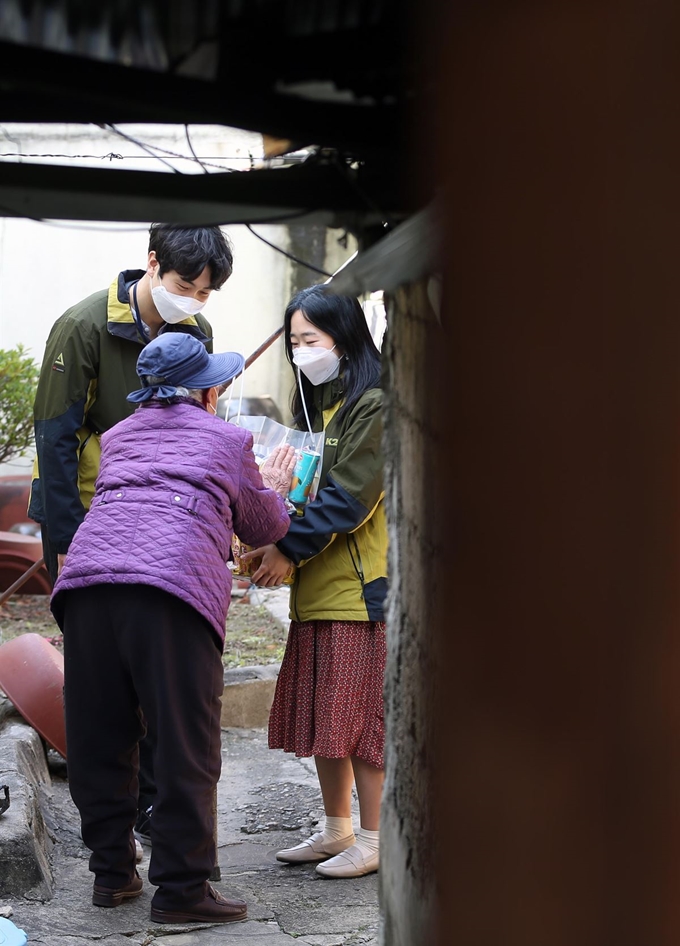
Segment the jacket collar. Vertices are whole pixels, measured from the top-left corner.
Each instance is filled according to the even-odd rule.
[[[107,302],[107,327],[109,334],[124,338],[142,345],[146,344],[146,340],[140,334],[130,307],[130,295],[131,287],[145,275],[145,270],[123,270],[109,287]],[[183,331],[193,335],[204,342],[209,340],[200,327],[195,317],[191,316],[176,325],[165,324],[159,329],[159,334],[168,331]]]
[[[344,394],[342,376],[315,387],[313,400],[315,408],[320,413],[326,410],[341,400]]]

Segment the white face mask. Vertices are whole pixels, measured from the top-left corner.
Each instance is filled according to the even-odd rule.
[[[169,291],[162,284],[152,288],[152,299],[157,310],[165,322],[172,324],[178,323],[196,314],[202,310],[205,304],[192,297],[183,296]]]
[[[340,368],[340,358],[334,353],[335,344],[332,349],[318,348],[305,346],[297,348],[293,353],[293,362],[308,379],[312,385],[317,386],[338,377]]]

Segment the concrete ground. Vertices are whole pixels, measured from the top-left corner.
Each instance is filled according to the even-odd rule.
[[[153,887],[146,882],[149,848],[139,869],[146,884],[142,897],[111,910],[91,905],[92,876],[87,868],[89,853],[79,837],[79,820],[69,795],[64,763],[57,754],[49,753],[51,785],[44,791],[43,816],[54,841],[51,857],[55,896],[46,901],[37,890],[30,896],[0,900],[0,915],[6,915],[5,907],[12,907],[11,921],[26,932],[30,946],[84,946],[89,942],[114,946],[224,946],[229,943],[242,946],[280,946],[294,943],[321,946],[378,946],[377,874],[350,880],[326,880],[315,873],[314,865],[289,866],[276,861],[275,852],[309,835],[322,815],[320,795],[311,760],[300,760],[267,748],[265,730],[223,730],[223,771],[218,793],[218,846],[222,880],[214,885],[224,894],[242,897],[248,902],[249,920],[237,924],[215,925],[190,924],[175,926],[154,924],[148,916]],[[1,870],[11,870],[11,864],[3,863]]]
[[[69,794],[64,760],[55,752],[46,753],[36,732],[15,714],[7,701],[0,700],[0,782],[8,782],[12,795],[11,807],[0,818],[0,916],[7,916],[27,934],[29,946],[85,946],[89,942],[111,946],[223,946],[284,946],[295,943],[311,946],[378,946],[379,919],[377,873],[360,879],[328,880],[316,874],[314,865],[287,866],[276,861],[275,852],[308,836],[322,817],[321,799],[312,759],[297,759],[280,751],[269,751],[264,728],[223,728],[223,768],[218,790],[218,839],[221,880],[214,885],[224,894],[242,897],[248,902],[249,920],[227,925],[190,924],[175,926],[153,924],[148,915],[153,888],[147,881],[149,848],[139,868],[146,885],[142,897],[113,909],[97,908],[91,904],[92,876],[88,869],[89,853],[80,839],[78,816]],[[265,603],[285,621],[284,594],[270,593]],[[355,798],[353,815],[358,827],[358,811]]]

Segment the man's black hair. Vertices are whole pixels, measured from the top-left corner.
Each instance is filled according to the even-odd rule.
[[[148,252],[154,251],[159,264],[159,275],[175,270],[184,280],[193,281],[200,275],[206,266],[210,269],[212,290],[219,289],[231,275],[233,267],[232,249],[229,240],[219,227],[185,227],[168,224],[153,223],[150,228]]]
[[[284,317],[286,357],[293,366],[293,351],[290,339],[291,320],[294,313],[300,310],[306,319],[331,337],[344,354],[342,379],[344,403],[338,414],[339,420],[348,412],[367,389],[380,387],[381,357],[370,333],[365,315],[358,300],[354,297],[333,294],[324,284],[306,288],[297,293],[286,308]],[[293,392],[291,406],[295,426],[305,429],[304,412],[299,387],[302,383],[306,405],[311,409],[314,387],[303,374],[298,379],[298,372],[294,367],[296,384]]]

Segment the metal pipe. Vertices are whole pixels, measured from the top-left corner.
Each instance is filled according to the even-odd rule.
[[[8,588],[0,595],[0,607],[7,600],[33,576],[40,568],[44,563],[44,558],[42,557],[31,565],[29,569],[24,573]]]

